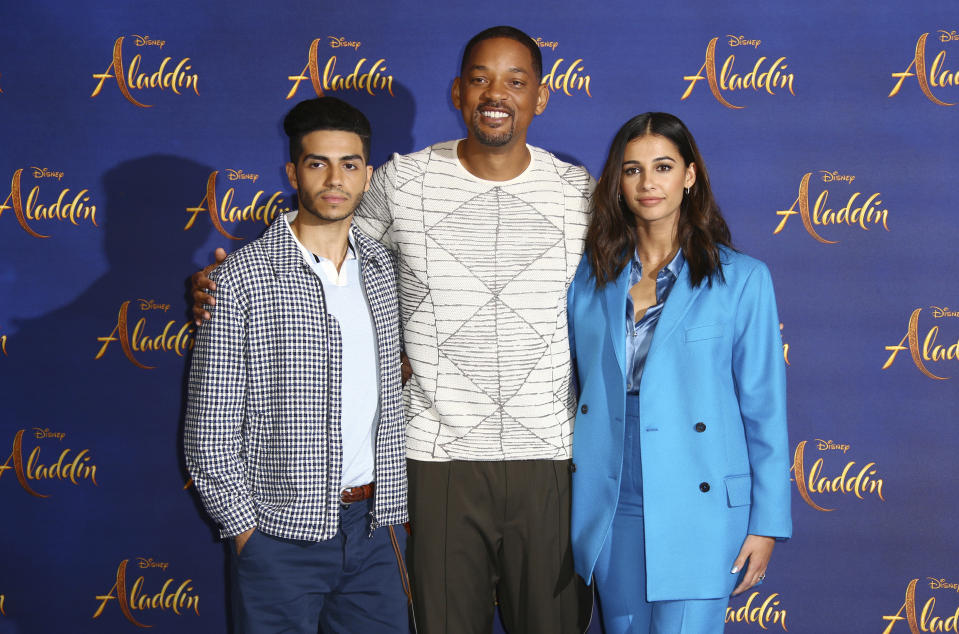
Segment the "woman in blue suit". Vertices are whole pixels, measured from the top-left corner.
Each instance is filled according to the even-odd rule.
[[[586,236],[586,252],[568,292],[569,330],[579,394],[573,449],[572,541],[577,572],[588,582],[597,581],[605,632],[714,633],[723,631],[727,598],[762,581],[776,540],[791,536],[789,468],[785,397],[785,371],[772,281],[766,265],[732,249],[729,230],[714,200],[704,164],[690,132],[678,118],[664,113],[644,113],[627,122],[615,137],[594,196],[594,213]]]

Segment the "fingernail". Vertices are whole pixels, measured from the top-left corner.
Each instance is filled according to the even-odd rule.
[[[735,574],[739,572],[740,568],[736,566],[735,566],[730,570],[731,574]]]

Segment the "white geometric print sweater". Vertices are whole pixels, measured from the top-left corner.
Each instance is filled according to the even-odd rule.
[[[414,372],[404,391],[407,420],[407,458],[424,461],[570,459],[575,402],[572,392],[566,313],[566,289],[581,258],[593,182],[585,168],[565,163],[543,149],[529,147],[532,159],[526,171],[510,181],[486,181],[469,174],[456,157],[457,141],[450,141],[407,155],[395,155],[376,171],[354,221],[361,229],[396,253],[404,346]]]

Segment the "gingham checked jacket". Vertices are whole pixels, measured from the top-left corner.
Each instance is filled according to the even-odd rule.
[[[338,324],[327,312],[322,285],[305,260],[283,218],[278,216],[263,236],[235,252],[210,275],[217,285],[214,316],[197,331],[190,369],[184,439],[186,463],[208,514],[221,526],[221,537],[230,537],[255,527],[269,534],[290,539],[317,541],[334,537],[339,524],[342,459],[341,413],[342,341]],[[402,409],[398,308],[393,257],[383,246],[353,228],[352,233],[377,340],[380,385],[379,420],[375,445],[375,501],[372,527],[407,522],[407,483],[405,465],[405,421]]]

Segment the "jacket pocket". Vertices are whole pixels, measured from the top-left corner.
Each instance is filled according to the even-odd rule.
[[[722,324],[709,324],[707,325],[697,326],[685,329],[685,342],[687,343],[695,341],[704,340],[721,337],[723,333],[723,328]]]
[[[741,475],[727,476],[724,480],[726,488],[728,505],[730,507],[742,506],[751,504],[751,494],[752,480],[749,474]]]

